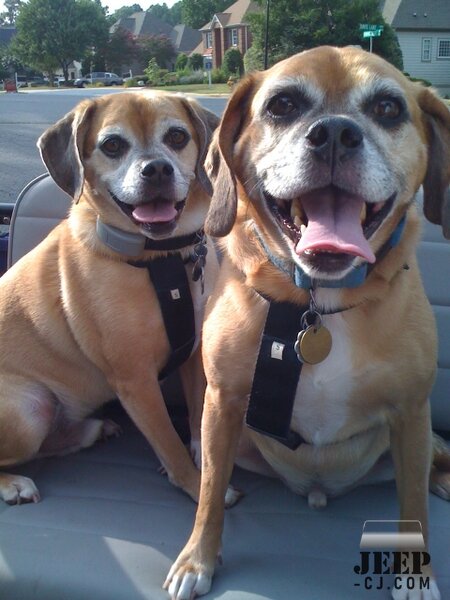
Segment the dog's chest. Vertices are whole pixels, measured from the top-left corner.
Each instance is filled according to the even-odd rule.
[[[303,365],[296,393],[291,423],[291,428],[300,433],[314,444],[320,445],[333,442],[339,432],[346,424],[350,416],[348,408],[348,399],[354,391],[356,384],[356,380],[352,358],[352,349],[351,334],[342,314],[323,316],[323,323],[330,331],[332,338],[332,350],[326,359],[317,365]]]

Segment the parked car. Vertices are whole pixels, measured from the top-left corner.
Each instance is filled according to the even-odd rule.
[[[106,86],[119,85],[123,85],[123,78],[114,73],[106,72],[94,72],[83,77],[79,78],[75,80],[75,86],[79,88],[83,88],[87,84],[95,84],[100,83]]]

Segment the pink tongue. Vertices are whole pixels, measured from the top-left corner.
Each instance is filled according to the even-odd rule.
[[[326,251],[351,254],[362,257],[369,263],[374,263],[376,258],[366,238],[364,237],[360,219],[360,215],[362,207],[362,201],[354,197],[336,193],[328,189],[313,192],[302,198],[302,206],[308,219],[308,224],[301,238],[296,247],[296,253],[301,254],[307,250],[316,251]]]
[[[136,207],[131,215],[139,222],[144,223],[151,223],[168,222],[173,220],[177,216],[177,212],[174,206],[171,202],[161,201],[156,201]]]

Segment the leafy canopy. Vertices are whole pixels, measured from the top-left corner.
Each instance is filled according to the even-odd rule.
[[[384,30],[381,36],[373,39],[373,51],[387,59],[398,68],[402,69],[402,55],[395,32],[384,20],[379,8],[378,0],[318,0],[277,0],[270,3],[269,36],[269,60],[271,64],[296,53],[316,46],[326,44],[338,46],[359,45],[366,49],[369,49],[369,40],[363,40],[359,25],[363,23],[384,25]],[[264,49],[265,10],[258,14],[254,14],[249,17],[255,48],[260,51]],[[266,7],[266,0],[257,0],[263,9]]]
[[[108,28],[106,19],[101,5],[94,0],[30,0],[21,7],[17,20],[17,34],[12,43],[13,50],[20,60],[24,63],[51,74],[59,67],[63,70],[64,76],[68,80],[68,66],[74,60],[80,59],[90,47],[97,47],[105,44],[108,37]]]

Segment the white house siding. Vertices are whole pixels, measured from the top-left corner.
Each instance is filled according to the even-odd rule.
[[[438,40],[443,39],[450,40],[450,30],[442,31],[443,32],[429,31],[420,32],[414,31],[396,31],[403,55],[404,71],[409,73],[412,77],[422,78],[430,81],[433,85],[442,95],[446,95],[450,94],[450,59],[437,59]],[[428,62],[422,61],[422,38],[431,39],[431,60]]]

